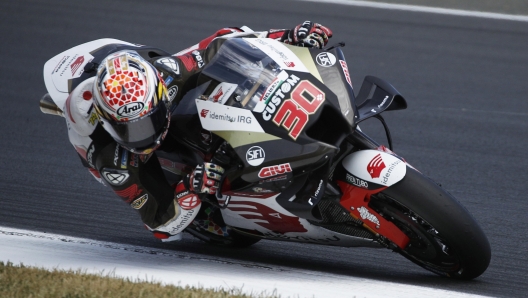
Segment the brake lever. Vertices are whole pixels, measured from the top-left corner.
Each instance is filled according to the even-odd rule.
[[[226,195],[224,199],[224,195],[222,193],[223,186],[228,174],[235,172],[241,166],[234,166],[225,171],[225,172],[221,179],[220,179],[218,188],[217,189],[215,194],[217,201],[224,200],[223,205],[220,205],[218,202],[218,207],[222,209],[228,208],[227,207],[230,201],[231,197]]]
[[[223,185],[227,176],[227,171],[226,171],[220,180],[219,185],[217,189],[215,194],[218,202],[223,199],[222,191]],[[222,209],[225,209],[229,203],[231,196],[226,196],[226,198],[223,204],[221,206],[219,202],[218,205],[218,207]]]

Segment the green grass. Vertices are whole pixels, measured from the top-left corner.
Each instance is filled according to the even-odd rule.
[[[148,282],[119,278],[109,274],[104,275],[88,274],[80,270],[74,271],[50,270],[29,267],[0,262],[0,297],[29,297],[33,298],[40,297],[118,297],[187,297],[191,298],[208,297],[220,298],[235,297],[252,297],[241,293],[241,290],[217,290],[163,285],[157,282]],[[253,297],[279,297],[275,295],[258,294]]]

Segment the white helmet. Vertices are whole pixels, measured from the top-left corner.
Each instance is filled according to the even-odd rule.
[[[158,147],[166,135],[170,121],[169,102],[168,93],[164,82],[156,69],[136,52],[132,50],[124,50],[112,54],[105,58],[99,66],[94,84],[94,105],[105,130],[113,137],[115,141],[132,152],[140,154],[149,154]]]

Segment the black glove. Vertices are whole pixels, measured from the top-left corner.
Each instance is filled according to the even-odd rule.
[[[317,23],[306,21],[302,24],[298,25],[283,36],[283,42],[297,46],[322,48],[328,43],[328,39],[332,37],[332,31],[328,28]]]
[[[190,174],[189,178],[189,182],[190,190],[195,193],[201,193],[214,194],[219,186],[221,178],[224,173],[224,169],[220,166],[212,163],[204,163],[201,165],[196,166],[195,170]]]

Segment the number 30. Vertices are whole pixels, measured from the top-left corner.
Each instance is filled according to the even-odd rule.
[[[325,94],[309,81],[303,80],[295,87],[291,93],[291,99],[285,100],[281,106],[272,121],[277,125],[282,126],[289,131],[289,135],[295,140],[302,131],[307,123],[310,115],[315,113],[325,100]]]

